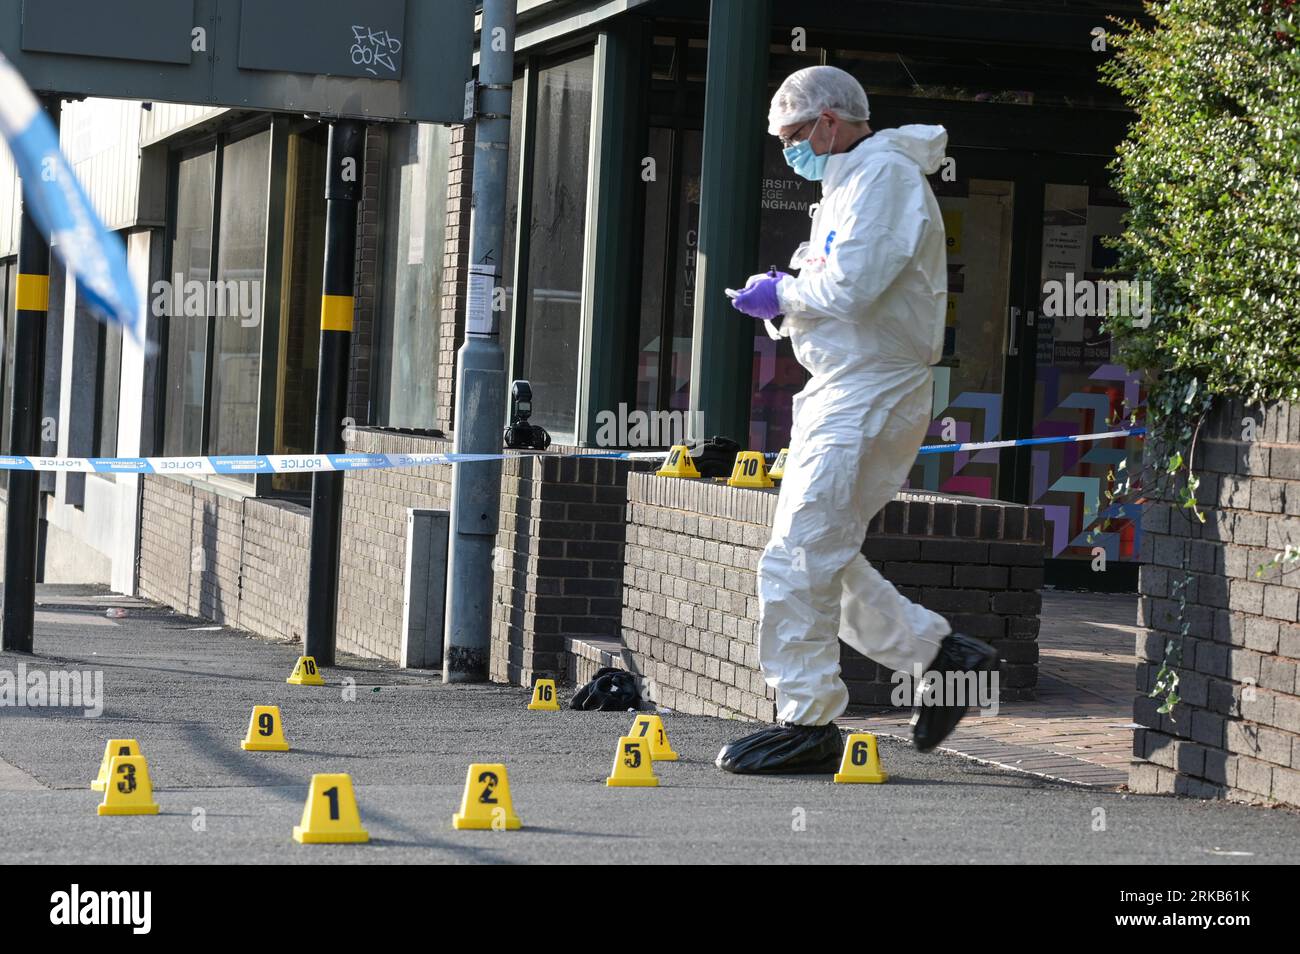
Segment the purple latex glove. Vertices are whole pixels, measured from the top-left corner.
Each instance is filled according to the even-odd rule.
[[[751,317],[758,319],[774,319],[782,313],[777,291],[780,281],[791,276],[774,270],[762,277],[752,281],[731,302],[734,308]]]

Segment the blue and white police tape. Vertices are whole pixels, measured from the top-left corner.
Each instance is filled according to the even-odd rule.
[[[919,454],[927,454],[968,452],[1016,447],[1066,443],[1073,443],[1143,436],[1146,432],[1146,427],[1135,427],[1129,429],[1098,433],[1075,435],[1066,435],[977,443],[926,445],[920,448]]]
[[[494,461],[522,457],[562,457],[627,460],[661,460],[666,451],[591,451],[519,451],[511,453],[470,454],[454,452],[427,454],[365,454],[247,455],[184,457],[67,458],[47,457],[0,456],[0,469],[51,472],[186,475],[230,475],[302,473],[412,468],[473,462]],[[1113,439],[1146,434],[1144,427],[1110,432],[978,443],[928,445],[921,448],[920,453],[970,452],[1008,447]]]

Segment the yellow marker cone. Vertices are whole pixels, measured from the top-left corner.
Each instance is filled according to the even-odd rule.
[[[605,781],[608,787],[658,787],[659,781],[653,770],[653,759],[646,739],[635,736],[624,736],[619,739],[611,776]]]
[[[637,716],[629,732],[630,736],[647,740],[653,762],[678,760],[678,754],[672,749],[660,716],[651,714],[643,714]]]
[[[323,686],[324,682],[320,674],[314,658],[310,656],[300,656],[290,676],[286,680],[287,684],[298,685]]]
[[[768,476],[775,481],[783,478],[789,451],[789,448],[782,448],[779,452],[772,466],[768,471]]]
[[[556,711],[560,709],[558,702],[555,682],[551,679],[540,679],[535,681],[532,698],[527,708],[531,710]]]
[[[517,830],[522,827],[521,820],[514,812],[508,780],[506,765],[498,763],[473,763],[469,767],[460,811],[453,815],[452,827],[459,830]]]
[[[308,796],[299,825],[293,827],[293,840],[303,844],[340,843],[357,843],[369,841],[369,834],[362,826],[350,776],[344,773],[313,775]]]
[[[844,750],[840,771],[834,777],[835,783],[884,783],[889,776],[881,768],[876,737],[869,733],[851,733]]]
[[[137,756],[141,754],[137,741],[132,739],[110,739],[106,744],[97,777],[90,784],[90,788],[95,791],[104,791],[109,775],[111,759],[115,756]]]
[[[701,478],[686,445],[674,445],[670,450],[659,470],[655,472],[657,477]]]
[[[726,483],[730,486],[741,487],[766,488],[775,487],[767,473],[764,458],[761,452],[751,451],[738,452],[733,469],[733,473]]]
[[[277,706],[260,705],[254,706],[246,736],[241,742],[241,746],[244,750],[257,751],[289,751],[290,747],[284,736],[280,712]]]
[[[152,789],[146,760],[142,755],[115,756],[111,759],[104,800],[97,808],[98,815],[128,815],[159,814],[159,806],[153,799]]]

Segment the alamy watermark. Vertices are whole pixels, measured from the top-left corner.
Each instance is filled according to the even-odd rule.
[[[1047,317],[1130,317],[1134,326],[1144,328],[1148,326],[1151,319],[1152,291],[1150,281],[1075,279],[1074,273],[1066,273],[1064,280],[1051,279],[1043,283],[1043,314]]]
[[[238,318],[242,327],[254,327],[260,324],[262,296],[262,284],[260,280],[186,280],[184,274],[177,272],[172,281],[158,280],[152,286],[151,312],[154,316]]]
[[[81,889],[80,884],[72,883],[68,891],[57,891],[51,894],[50,924],[58,926],[73,926],[84,925],[97,926],[129,926],[136,935],[149,934],[151,929],[152,892],[147,890],[98,891]]]
[[[891,693],[891,705],[901,708],[912,706],[975,706],[986,716],[996,716],[1000,708],[999,697],[999,671],[927,671],[919,664],[914,664],[912,673],[897,671],[890,677],[894,687]]]
[[[622,402],[616,410],[601,410],[596,415],[597,430],[595,442],[597,446],[616,448],[662,448],[685,444],[691,453],[695,453],[703,443],[703,438],[693,438],[689,435],[703,435],[703,416],[701,412],[681,411],[646,411],[631,409]]]
[[[99,670],[52,670],[48,672],[37,669],[28,670],[26,663],[19,663],[16,672],[0,668],[0,707],[31,708],[81,708],[85,718],[97,718],[103,713],[103,672]]]

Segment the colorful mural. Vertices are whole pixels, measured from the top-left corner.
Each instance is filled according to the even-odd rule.
[[[1140,437],[1081,444],[1068,442],[1032,450],[1029,502],[1044,509],[1049,556],[1091,558],[1095,547],[1102,547],[1108,560],[1136,560],[1140,538],[1138,486],[1119,500],[1108,502],[1107,493],[1115,495],[1126,474],[1138,474],[1141,457]],[[1141,409],[1144,399],[1137,376],[1114,364],[1105,364],[1086,375],[1052,366],[1040,368],[1035,405],[1044,411],[1029,436],[1040,437],[1093,433],[1111,429],[1114,422],[1126,420],[1130,409]],[[926,444],[997,441],[1001,439],[1002,394],[966,391],[949,397],[950,370],[940,367],[935,368],[933,419]],[[919,459],[906,486],[982,498],[995,498],[1000,450],[927,455]]]

